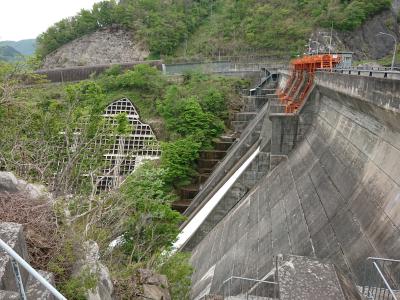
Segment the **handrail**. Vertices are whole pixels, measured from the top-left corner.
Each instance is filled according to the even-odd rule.
[[[220,288],[223,292],[224,299],[231,299],[232,293],[237,295],[240,294],[242,298],[245,296],[247,300],[253,299],[252,295],[253,296],[268,296],[268,299],[273,298],[279,298],[279,284],[276,282],[249,278],[245,277],[236,276],[232,276],[224,280]],[[242,282],[240,290],[232,290],[232,284],[233,280],[239,280],[239,282]],[[263,286],[262,290],[258,290],[256,289],[261,286]]]
[[[279,283],[271,281],[266,281],[262,280],[254,279],[243,277],[236,276],[232,276],[230,277],[224,281],[223,280],[223,285],[227,282],[231,280],[232,279],[237,279],[249,281],[265,283],[274,284],[278,285],[277,284]]]
[[[395,262],[399,262],[400,264],[400,260],[390,259],[385,258],[373,257],[368,257],[367,260],[373,260],[386,261]]]
[[[373,262],[374,267],[376,268],[378,272],[381,277],[381,278],[386,286],[386,287],[389,291],[394,299],[394,300],[398,300],[395,294],[391,288],[385,277],[381,271],[379,267],[376,262]]]
[[[232,158],[240,149],[243,144],[246,144],[248,149],[250,149],[254,143],[248,145],[249,141],[251,134],[253,134],[253,130],[257,125],[264,117],[269,110],[269,102],[267,102],[257,114],[248,124],[246,128],[241,134],[239,140],[231,146],[231,150],[227,154],[220,162],[220,164],[216,167],[211,175],[203,185],[203,187],[192,201],[192,203],[196,203],[195,206],[191,205],[184,213],[189,217],[181,226],[182,230],[190,220],[193,214],[197,210],[201,208],[204,198],[209,194],[205,192],[210,188],[209,192],[213,190],[217,186],[216,182],[217,182],[227,174],[224,171],[224,169],[229,162],[232,162]],[[236,164],[238,160],[233,163],[229,168],[229,169]],[[215,180],[218,175],[221,175],[219,179]]]
[[[30,274],[36,279],[44,286],[58,299],[63,300],[68,300],[59,292],[44,278],[34,269],[20,256],[9,246],[0,238],[0,248],[1,248],[24,268]]]

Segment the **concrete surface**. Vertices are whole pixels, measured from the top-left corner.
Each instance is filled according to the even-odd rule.
[[[194,267],[192,298],[205,292],[218,294],[224,280],[233,276],[263,279],[273,268],[273,256],[279,253],[300,255],[318,258],[325,262],[332,262],[345,276],[349,276],[357,282],[361,280],[366,257],[373,256],[400,259],[400,83],[394,80],[326,73],[317,75],[317,85],[307,104],[315,113],[309,116],[312,121],[303,138],[275,169],[262,178],[249,194],[228,212],[222,215],[219,223],[208,230],[207,234],[193,248],[191,261]]]
[[[279,285],[279,299],[282,300],[343,300],[361,300],[361,296],[358,294],[357,287],[345,284],[345,280],[339,280],[336,270],[333,264],[327,263],[322,263],[317,260],[299,256],[288,256],[281,262],[278,269]]]

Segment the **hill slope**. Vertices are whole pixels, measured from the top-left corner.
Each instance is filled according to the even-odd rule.
[[[24,39],[26,40],[14,41],[0,41],[0,46],[8,46],[12,47],[16,50],[23,55],[33,55],[36,49],[36,39]]]
[[[362,0],[345,1],[333,0],[329,1],[307,0],[270,0],[266,1],[254,0],[233,1],[229,0],[220,0],[215,8],[214,13],[189,39],[186,45],[178,49],[178,55],[187,55],[191,56],[201,54],[206,56],[227,55],[234,55],[251,52],[261,52],[281,56],[285,54],[297,55],[303,53],[308,47],[308,38],[315,33],[322,32],[326,35],[330,35],[330,28],[333,24],[335,35],[341,40],[348,36],[367,22],[384,11],[389,11],[391,2],[386,0],[376,0],[372,1]],[[394,26],[392,17],[384,19],[384,24]],[[321,37],[318,42],[323,44],[325,38]],[[356,46],[351,49],[357,51]],[[341,45],[348,49],[347,45]]]
[[[21,53],[20,53],[12,47],[10,46],[0,46],[0,61],[5,61],[12,62],[21,59],[22,55]]]
[[[207,57],[221,55],[233,55],[260,52],[264,54],[284,57],[302,54],[307,48],[308,41],[311,36],[323,33],[318,42],[327,45],[324,35],[328,35],[333,24],[338,45],[345,49],[350,48],[360,54],[359,57],[368,58],[369,47],[373,47],[376,31],[372,30],[361,30],[367,42],[354,44],[354,49],[351,48],[352,42],[345,43],[354,37],[351,33],[355,31],[360,35],[360,28],[367,23],[377,16],[385,14],[379,21],[379,29],[398,34],[397,16],[393,19],[389,12],[392,5],[398,4],[398,0],[317,0],[206,0],[199,1],[193,0],[172,1],[168,0],[126,0],[119,3],[112,0],[96,3],[91,10],[83,10],[75,17],[62,20],[51,27],[38,38],[38,54],[44,57],[67,43],[80,37],[108,27],[117,26],[133,32],[135,37],[150,51],[150,58],[185,56],[198,56]],[[388,54],[390,41],[384,41],[386,46],[376,52],[382,56]]]

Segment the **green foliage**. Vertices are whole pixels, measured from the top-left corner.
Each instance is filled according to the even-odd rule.
[[[128,206],[127,208],[131,213],[126,225],[126,230],[124,234],[124,248],[126,252],[130,257],[130,262],[138,262],[148,259],[154,255],[172,246],[179,232],[179,224],[183,221],[183,217],[177,212],[172,209],[170,204],[175,199],[164,179],[166,170],[155,166],[154,164],[149,162],[143,165],[128,177],[121,188],[121,195]]]
[[[190,254],[191,253],[179,252],[172,256],[165,262],[161,266],[158,271],[162,274],[166,275],[170,286],[170,290],[171,296],[173,300],[190,300],[190,295],[191,277],[193,270],[189,262]]]
[[[162,118],[164,119],[169,136],[173,141],[162,145],[163,152],[161,160],[162,166],[166,169],[167,175],[166,182],[177,187],[190,183],[190,179],[194,174],[195,162],[198,158],[200,150],[209,147],[212,139],[217,137],[223,133],[225,129],[224,123],[228,118],[228,95],[243,83],[239,81],[229,80],[207,76],[202,74],[194,73],[186,74],[183,86],[174,85],[169,87],[166,92],[165,98],[158,102],[157,109]]]
[[[317,27],[323,27],[330,28],[333,22],[335,28],[339,30],[352,30],[358,27],[368,18],[390,7],[391,0],[351,0],[347,1],[335,0],[270,0],[266,1],[252,0],[235,1],[231,0],[221,0],[216,2],[215,13],[189,39],[188,46],[184,45],[178,51],[179,56],[185,54],[192,56],[201,54],[206,56],[229,55],[245,55],[249,52],[254,52],[258,51],[263,54],[282,56],[302,54],[307,40],[311,32]]]
[[[89,269],[85,269],[79,275],[70,278],[61,285],[60,289],[63,294],[67,299],[76,300],[86,300],[88,291],[95,288],[97,284],[97,276],[95,273],[91,273]]]
[[[187,1],[179,1],[149,0],[145,1],[141,0],[127,0],[119,4],[114,0],[109,0],[94,4],[92,10],[83,10],[74,17],[61,20],[52,26],[44,33],[39,36],[37,40],[38,44],[37,53],[43,57],[72,40],[101,28],[116,24],[125,28],[134,30],[138,34],[140,38],[146,41],[153,56],[158,56],[161,54],[172,54],[178,45],[206,18],[209,13],[209,5],[215,0]]]
[[[63,241],[63,243],[57,256],[52,257],[48,265],[48,270],[55,275],[56,284],[60,291],[67,299],[78,300],[83,300],[87,299],[87,291],[96,287],[97,283],[97,274],[92,272],[87,268],[85,268],[78,274],[73,275],[73,270],[76,265],[79,255],[77,252],[80,246],[78,241],[80,237],[74,237],[76,238],[69,237]]]
[[[130,123],[129,122],[128,117],[126,113],[121,113],[116,116],[117,129],[116,127],[116,130],[117,134],[121,135],[125,135],[131,133],[132,131],[132,127]]]
[[[174,93],[168,93],[167,98],[158,106],[160,114],[165,120],[167,127],[167,129],[178,134],[183,137],[193,136],[200,141],[204,141],[217,136],[223,132],[224,128],[223,122],[211,113],[204,111],[198,98],[193,96],[188,98],[179,99],[172,96]]]
[[[175,141],[162,144],[162,150],[161,165],[165,168],[165,172],[164,177],[167,184],[178,186],[182,186],[190,183],[190,179],[194,174],[195,162],[199,156],[199,152],[201,148],[201,142],[196,141],[195,137],[187,137]]]
[[[156,96],[159,95],[162,89],[165,85],[165,80],[157,69],[146,64],[136,65],[132,70],[129,70],[122,72],[115,67],[110,68],[106,73],[100,76],[99,83],[105,90],[110,91],[114,91],[120,89],[136,89],[143,92],[152,94]]]
[[[30,180],[48,183],[56,195],[74,194],[58,209],[63,212],[67,207],[75,221],[74,227],[79,235],[85,231],[85,237],[97,234],[101,247],[107,246],[111,237],[123,235],[124,245],[112,253],[118,257],[115,268],[126,270],[139,266],[153,266],[164,251],[170,249],[178,234],[183,217],[171,208],[171,202],[176,199],[172,187],[189,182],[200,150],[208,145],[211,139],[221,133],[228,118],[228,107],[235,98],[234,93],[244,82],[195,73],[187,74],[183,83],[171,84],[156,70],[147,66],[138,66],[133,70],[122,72],[116,68],[93,80],[64,85],[36,86],[16,90],[9,104],[0,103],[5,121],[0,134],[0,158],[1,168],[14,171],[20,176]],[[126,179],[120,190],[97,195],[93,191],[89,174],[96,178],[97,171],[104,168],[103,154],[107,145],[96,147],[94,142],[106,134],[111,140],[132,130],[125,114],[116,115],[116,127],[107,131],[102,115],[105,108],[110,102],[123,96],[129,96],[141,112],[146,111],[146,117],[163,121],[161,126],[166,127],[168,142],[164,143],[161,161],[146,163]],[[87,274],[71,278],[72,267],[78,258],[75,245],[67,240],[58,254],[49,264],[49,269],[57,276],[57,285],[69,299],[83,299],[85,293],[94,283],[94,276]],[[163,270],[169,277],[175,299],[185,299],[190,273],[184,258],[176,258],[166,264]],[[2,64],[0,68],[0,84],[9,81],[15,71],[14,66]],[[159,111],[155,108],[156,99],[159,99]],[[132,282],[130,276],[123,284]],[[167,270],[171,267],[177,271]]]

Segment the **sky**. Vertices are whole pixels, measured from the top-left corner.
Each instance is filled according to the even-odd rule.
[[[0,0],[0,41],[5,40],[9,40],[16,41],[24,39],[30,39],[35,38],[41,33],[45,31],[50,26],[56,22],[66,17],[73,16],[83,8],[91,8],[93,4],[101,0]]]

